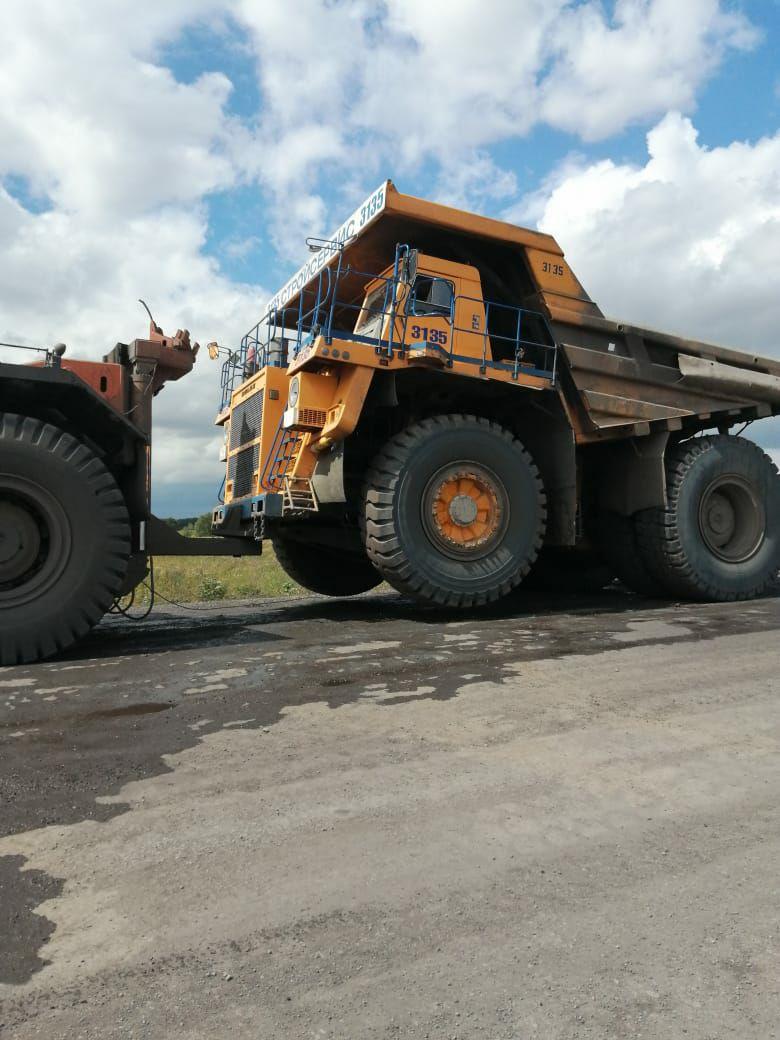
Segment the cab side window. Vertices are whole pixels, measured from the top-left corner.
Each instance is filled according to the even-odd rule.
[[[453,298],[453,287],[451,283],[443,279],[425,275],[418,275],[415,279],[409,298],[408,313],[417,316],[443,316],[449,318],[451,314]]]

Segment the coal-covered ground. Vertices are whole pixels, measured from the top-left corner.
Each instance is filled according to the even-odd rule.
[[[221,605],[199,610],[158,609],[143,623],[110,618],[63,659],[0,672],[0,1034],[17,1040],[251,1038],[450,1038],[482,1040],[657,1038],[769,1040],[780,1032],[780,594],[749,604],[701,605],[646,601],[612,588],[596,596],[547,600],[525,594],[483,614],[442,616],[385,593],[338,601],[316,599]]]

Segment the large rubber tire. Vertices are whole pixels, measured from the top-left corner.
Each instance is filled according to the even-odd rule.
[[[499,600],[517,586],[528,572],[542,545],[546,524],[546,499],[538,469],[522,444],[503,428],[489,420],[468,415],[442,415],[413,424],[388,442],[372,464],[365,484],[363,526],[367,555],[384,578],[398,590],[426,603],[465,608]],[[484,529],[489,533],[473,535],[481,543],[460,548],[445,537],[444,530],[461,539],[467,531],[480,532]],[[461,489],[461,479],[475,488],[471,506]],[[461,501],[462,514],[454,515],[455,497]],[[450,511],[444,524],[438,511],[440,507]],[[446,488],[454,488],[452,499],[444,499]],[[476,527],[467,526],[477,509]],[[488,508],[481,506],[487,493]]]
[[[124,499],[111,473],[86,445],[51,424],[13,414],[0,413],[0,663],[7,665],[35,661],[64,650],[86,634],[101,619],[122,586],[130,551],[130,527]]]
[[[614,571],[597,552],[571,548],[543,547],[530,572],[519,587],[520,594],[526,590],[538,593],[553,595],[586,595],[598,593],[613,582],[615,575]]]
[[[369,591],[381,583],[382,577],[371,564],[365,555],[325,548],[286,537],[278,533],[273,536],[273,545],[277,559],[285,572],[294,582],[315,593],[333,597],[349,597]]]
[[[704,601],[730,601],[752,599],[770,589],[780,570],[780,477],[770,458],[756,444],[741,438],[721,435],[693,439],[678,444],[666,458],[668,507],[648,510],[637,514],[636,530],[638,544],[646,566],[672,595]]]
[[[647,566],[638,546],[635,518],[604,510],[599,516],[597,537],[600,549],[610,566],[623,584],[637,594],[648,597],[662,597],[666,595],[666,590],[662,582]]]

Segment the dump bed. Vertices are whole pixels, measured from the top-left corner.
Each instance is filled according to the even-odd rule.
[[[307,290],[323,270],[338,271],[339,299],[349,320],[365,289],[365,272],[382,272],[400,242],[442,259],[471,264],[479,271],[484,296],[542,313],[549,321],[559,349],[559,391],[565,398],[578,441],[582,443],[691,427],[730,425],[780,412],[780,362],[606,319],[572,270],[553,236],[399,193],[390,180],[379,186],[270,301],[269,312],[294,314]]]
[[[565,393],[575,402],[573,417],[580,442],[705,426],[718,427],[780,413],[780,362],[774,360],[629,325],[585,317],[579,319],[565,318],[551,321],[565,363],[560,368]]]

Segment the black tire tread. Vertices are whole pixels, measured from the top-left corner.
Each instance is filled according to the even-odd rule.
[[[705,601],[735,602],[756,598],[769,589],[776,581],[776,575],[767,575],[743,593],[726,590],[701,580],[696,574],[684,551],[677,526],[676,507],[681,488],[686,475],[699,457],[712,450],[721,439],[721,435],[711,435],[684,441],[676,445],[668,454],[666,463],[668,504],[666,508],[656,508],[642,511],[636,515],[637,543],[646,567],[657,576],[669,593],[679,597]],[[761,448],[746,438],[728,437],[744,446],[744,450],[754,453],[778,475],[777,467]]]
[[[518,591],[520,595],[527,591],[535,594],[566,595],[585,595],[596,594],[612,583],[615,577],[614,569],[597,552],[560,549],[556,547],[543,547],[529,573],[523,580]]]
[[[293,581],[312,592],[333,597],[348,597],[367,592],[381,583],[382,577],[373,567],[367,558],[351,552],[340,552],[333,558],[315,546],[290,539],[278,534],[273,539],[273,547],[280,566]]]
[[[57,457],[69,465],[85,479],[95,499],[106,532],[107,550],[96,580],[80,601],[72,606],[68,614],[57,617],[48,629],[29,632],[13,640],[4,633],[0,638],[0,661],[3,665],[27,663],[60,653],[84,636],[103,616],[111,605],[120,588],[126,569],[131,547],[129,518],[124,498],[110,472],[88,447],[76,438],[48,422],[11,413],[0,413],[0,448],[4,442],[24,442]]]
[[[622,515],[604,510],[598,517],[598,540],[602,552],[622,583],[637,594],[652,598],[663,597],[668,590],[658,576],[647,566],[638,544],[635,518]]]
[[[522,454],[534,475],[542,505],[542,517],[546,522],[546,498],[540,474],[530,455],[518,440],[505,428],[485,418],[463,413],[452,413],[421,420],[409,426],[388,441],[373,462],[366,475],[363,498],[365,504],[361,522],[365,546],[369,558],[387,581],[400,592],[441,606],[463,608],[482,606],[501,599],[520,583],[529,571],[542,546],[544,534],[544,523],[535,544],[533,556],[521,567],[513,578],[488,591],[474,594],[442,590],[416,571],[403,551],[396,533],[393,516],[394,491],[408,456],[431,434],[447,428],[460,428],[465,424],[477,424],[500,436]]]

